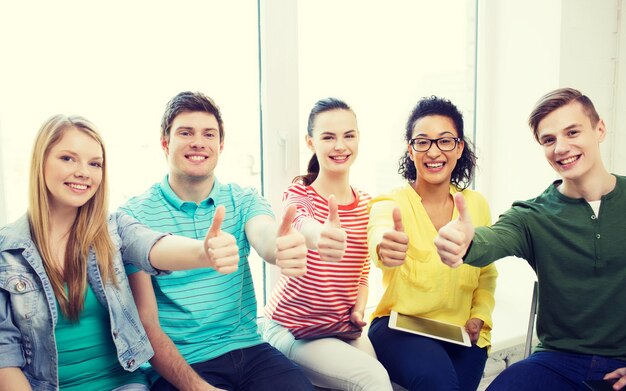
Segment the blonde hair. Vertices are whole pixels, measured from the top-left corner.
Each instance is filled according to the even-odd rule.
[[[87,260],[90,248],[94,251],[102,278],[116,284],[113,263],[114,248],[108,230],[108,192],[106,176],[106,160],[104,143],[96,127],[89,121],[79,116],[55,115],[45,122],[40,129],[35,140],[31,162],[28,217],[32,236],[42,258],[43,264],[62,312],[67,317],[73,321],[77,321],[84,306],[85,290],[87,286]],[[101,145],[103,155],[101,184],[93,196],[79,208],[74,222],[70,230],[65,252],[64,273],[60,272],[54,265],[50,242],[50,195],[47,189],[44,173],[44,166],[52,147],[58,143],[68,129],[76,129],[91,137]],[[67,294],[63,283],[67,283]]]

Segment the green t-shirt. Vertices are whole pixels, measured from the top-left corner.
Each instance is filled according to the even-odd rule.
[[[111,390],[126,384],[136,383],[147,384],[146,376],[139,371],[129,372],[124,370],[118,360],[115,346],[111,335],[109,314],[106,308],[98,301],[92,288],[88,285],[86,292],[85,305],[78,322],[72,323],[64,317],[57,304],[58,320],[55,330],[55,335],[58,353],[58,369],[59,383],[61,390],[70,390],[83,391],[88,389],[99,390]]]
[[[525,259],[536,272],[538,280],[537,334],[540,341],[539,349],[603,356],[626,360],[626,332],[624,311],[626,302],[626,177],[616,175],[617,181],[614,189],[602,197],[598,216],[586,200],[570,198],[560,193],[557,187],[562,181],[557,181],[538,197],[527,201],[517,201],[493,226],[476,228],[476,234],[464,262],[476,266],[483,266],[501,258],[512,255]]]

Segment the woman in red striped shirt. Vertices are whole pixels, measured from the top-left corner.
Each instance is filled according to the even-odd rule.
[[[306,142],[313,154],[306,175],[296,177],[293,184],[284,192],[283,206],[297,205],[297,212],[292,224],[307,239],[307,273],[297,278],[282,275],[265,309],[266,322],[261,329],[266,340],[303,368],[311,381],[317,386],[345,390],[392,390],[386,370],[377,360],[369,339],[361,332],[366,323],[363,319],[368,292],[368,277],[370,266],[367,243],[368,203],[372,197],[349,185],[349,171],[358,154],[359,133],[355,114],[345,102],[334,98],[327,98],[317,102],[309,114]]]

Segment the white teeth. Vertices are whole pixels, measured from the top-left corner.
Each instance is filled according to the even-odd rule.
[[[571,163],[578,159],[578,157],[577,156],[573,156],[571,157],[560,161],[560,164],[564,165],[567,164]]]
[[[335,160],[344,160],[348,157],[346,156],[332,156],[331,158]]]
[[[85,190],[89,187],[87,185],[75,184],[71,183],[70,182],[69,187],[79,190]]]
[[[438,168],[443,167],[444,164],[440,162],[438,163],[426,163],[426,166],[429,168]]]
[[[206,157],[202,156],[189,156],[189,159],[193,161],[201,161],[206,159]]]

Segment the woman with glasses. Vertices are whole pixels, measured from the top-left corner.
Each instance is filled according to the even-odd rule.
[[[386,370],[376,359],[373,348],[366,335],[361,335],[365,325],[364,314],[368,291],[368,276],[370,268],[367,244],[368,203],[371,199],[369,195],[351,186],[349,182],[350,169],[357,157],[360,137],[355,114],[345,102],[334,98],[317,101],[309,115],[306,142],[313,155],[308,166],[308,174],[294,178],[294,183],[284,193],[282,205],[286,208],[295,205],[298,210],[291,225],[305,236],[308,249],[306,274],[295,279],[282,275],[266,305],[265,314],[267,320],[261,328],[265,339],[301,367],[315,386],[341,390],[383,391],[392,389]]]
[[[481,269],[465,265],[455,269],[448,268],[440,262],[433,240],[441,227],[456,217],[458,213],[453,201],[453,194],[463,192],[473,222],[477,225],[490,225],[490,214],[488,206],[482,195],[467,188],[472,178],[476,159],[469,142],[464,138],[462,114],[449,100],[432,96],[418,101],[407,122],[406,131],[407,151],[401,159],[398,171],[408,182],[405,186],[374,199],[371,203],[368,237],[370,255],[383,272],[384,293],[373,315],[369,335],[380,361],[388,371],[392,381],[410,390],[476,390],[482,375],[490,344],[491,316],[494,305],[494,294],[497,271],[492,265]],[[471,341],[471,348],[389,328],[389,319],[391,311],[407,315],[432,319],[461,326],[467,330]]]

